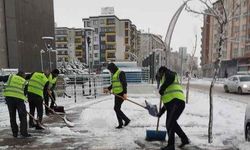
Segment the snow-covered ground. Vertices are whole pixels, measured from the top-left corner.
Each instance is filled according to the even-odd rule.
[[[64,149],[78,149],[80,144],[82,149],[126,149],[130,150],[137,149],[156,149],[167,144],[166,142],[145,142],[146,130],[155,130],[157,118],[150,116],[147,111],[142,108],[127,101],[124,102],[122,109],[127,116],[131,119],[131,123],[126,127],[120,130],[114,129],[117,125],[117,121],[113,107],[114,103],[113,96],[109,95],[110,96],[97,97],[97,99],[89,99],[78,97],[76,104],[73,99],[58,99],[58,105],[64,105],[70,120],[71,120],[77,125],[72,128],[68,128],[61,123],[60,126],[55,126],[56,122],[52,122],[45,124],[50,127],[49,131],[35,136],[38,140],[33,143],[34,147],[38,145],[51,145],[57,143],[65,144]],[[201,149],[215,150],[216,149],[231,149],[250,150],[250,143],[245,142],[243,130],[246,104],[241,103],[231,100],[230,97],[226,98],[218,95],[214,95],[214,113],[213,140],[213,144],[208,144],[207,138],[209,107],[209,100],[207,91],[191,89],[190,93],[189,104],[187,104],[185,109],[178,122],[190,139],[193,145],[197,146]],[[154,104],[159,104],[159,96],[154,86],[147,84],[129,85],[128,98],[144,105],[146,100]],[[11,133],[9,125],[8,114],[6,105],[2,103],[0,105],[0,132],[6,132],[6,130]],[[0,137],[0,149],[13,148],[1,142],[4,142],[3,136]],[[165,130],[165,115],[161,117],[160,124],[160,130]],[[203,83],[206,81],[197,81],[196,84]],[[25,145],[18,148],[21,149],[25,149]],[[70,142],[73,144],[66,144],[65,141]],[[178,137],[176,143],[180,143]],[[76,138],[81,139],[69,141]]]

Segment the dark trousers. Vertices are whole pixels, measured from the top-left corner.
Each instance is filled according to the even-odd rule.
[[[121,106],[124,101],[122,98],[115,96],[115,101],[114,110],[115,110],[119,125],[123,125],[123,121],[122,123],[123,120],[126,122],[131,120],[121,111]],[[123,95],[119,94],[117,94],[121,96]]]
[[[10,121],[12,132],[14,137],[18,135],[18,126],[16,122],[16,111],[18,111],[19,118],[20,122],[20,131],[21,135],[27,135],[27,118],[26,107],[23,100],[15,98],[10,97],[6,97],[6,102],[8,106]]]
[[[167,110],[166,126],[168,133],[168,145],[174,145],[175,143],[175,133],[181,138],[182,142],[184,142],[188,140],[188,138],[177,122],[178,119],[182,113],[185,107],[185,102],[181,100],[177,99],[173,99],[171,102],[164,104]]]
[[[37,110],[37,117],[40,123],[41,121],[42,123],[43,113],[43,98],[37,95],[30,93],[28,93],[28,97],[30,112],[30,114],[34,116],[35,110],[36,108]],[[34,125],[34,121],[30,116],[29,121],[29,125],[32,126]]]
[[[55,94],[53,90],[51,93],[51,95],[53,99],[50,98],[48,94],[45,94],[44,98],[45,102],[46,105],[49,106],[49,99],[51,99],[50,109],[51,107],[53,110],[55,103],[56,98],[55,100]],[[46,106],[45,108],[45,112],[46,114],[49,113],[49,110]]]

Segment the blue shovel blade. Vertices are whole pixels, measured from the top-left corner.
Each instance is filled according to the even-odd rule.
[[[146,140],[149,141],[165,141],[166,137],[166,131],[162,131],[150,130],[146,130]]]

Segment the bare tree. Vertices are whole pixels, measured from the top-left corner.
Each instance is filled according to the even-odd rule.
[[[185,9],[189,12],[202,15],[209,16],[213,17],[217,22],[218,24],[217,28],[218,36],[217,57],[215,62],[214,63],[214,72],[213,79],[211,82],[209,93],[209,116],[208,135],[208,142],[211,143],[213,142],[212,130],[213,128],[213,88],[217,78],[220,68],[222,55],[222,51],[225,40],[227,40],[225,29],[229,21],[230,20],[234,18],[232,17],[238,17],[234,15],[237,8],[238,10],[239,5],[232,9],[228,8],[226,9],[225,5],[224,5],[227,0],[218,0],[212,4],[211,0],[195,0],[200,3],[204,6],[204,10],[199,11],[199,10],[192,9],[191,7],[187,5]]]
[[[196,52],[197,44],[197,35],[195,35],[195,43],[194,48],[192,52],[191,61],[188,65],[190,71],[188,76],[188,80],[186,88],[186,103],[188,103],[189,93],[189,89],[190,81],[193,70],[194,64],[193,66],[194,60],[194,56]]]

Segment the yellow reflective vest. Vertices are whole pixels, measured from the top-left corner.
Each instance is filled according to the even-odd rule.
[[[27,82],[26,81],[24,78],[17,75],[13,75],[15,74],[11,75],[10,75],[8,79],[7,84],[4,89],[3,95],[6,97],[11,97],[18,98],[18,99],[26,101],[27,99],[25,95],[24,94],[24,89]]]
[[[112,76],[112,90],[114,94],[118,94],[123,92],[123,88],[121,83],[119,77],[121,71],[118,69]]]
[[[179,82],[178,76],[176,73],[175,78],[175,79],[173,83],[166,88],[163,95],[161,97],[161,101],[162,99],[163,103],[167,103],[171,101],[175,98],[177,98],[177,99],[185,101],[185,98],[182,87]],[[162,78],[161,83],[163,84],[165,80],[165,74]]]
[[[50,73],[48,78],[49,82],[49,88],[51,88],[57,81],[57,77],[53,78],[52,74]]]
[[[41,96],[43,99],[44,95],[44,88],[45,84],[49,81],[48,80],[44,73],[36,72],[35,72],[30,79],[28,85],[28,92]]]

